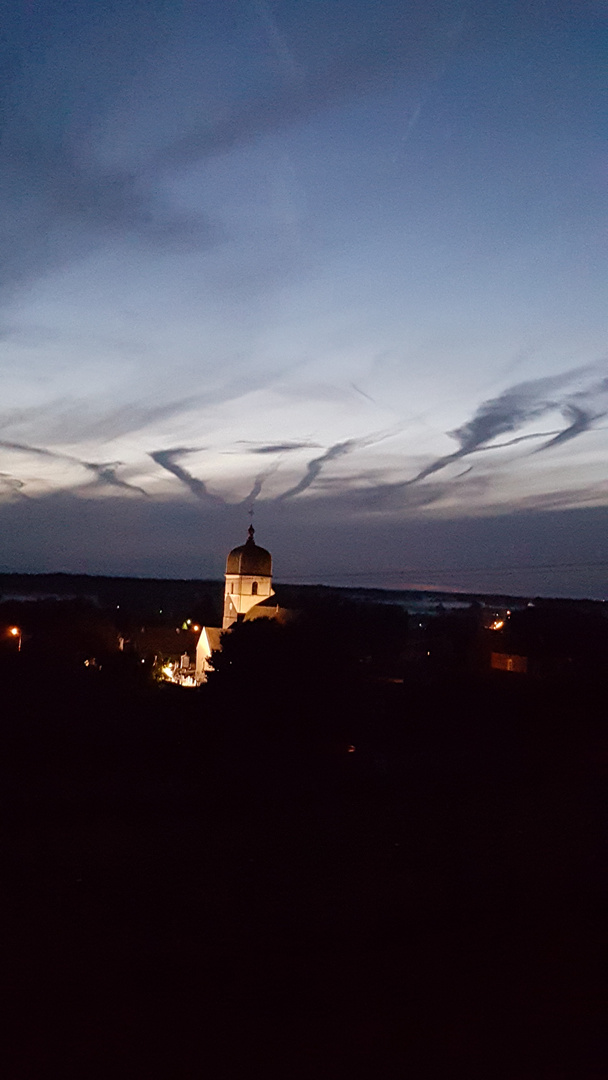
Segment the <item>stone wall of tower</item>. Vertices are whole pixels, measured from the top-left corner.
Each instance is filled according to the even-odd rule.
[[[222,629],[227,629],[237,620],[239,615],[244,615],[254,606],[261,601],[274,594],[272,587],[272,577],[263,575],[253,575],[225,574],[225,585],[223,623]]]

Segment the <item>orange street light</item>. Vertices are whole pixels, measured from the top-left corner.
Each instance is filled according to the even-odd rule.
[[[18,637],[18,651],[21,651],[22,641],[22,633],[19,627],[14,626],[10,628],[9,633],[14,637]]]

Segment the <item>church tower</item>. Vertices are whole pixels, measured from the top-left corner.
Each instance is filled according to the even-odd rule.
[[[253,526],[249,526],[247,543],[231,550],[227,558],[225,580],[224,609],[222,630],[227,629],[259,602],[273,595],[272,584],[272,559],[269,552],[255,543]]]

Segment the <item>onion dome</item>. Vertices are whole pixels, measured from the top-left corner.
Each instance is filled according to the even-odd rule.
[[[249,526],[248,538],[245,544],[232,549],[227,557],[226,574],[235,574],[255,576],[271,576],[272,570],[272,559],[269,552],[255,543],[253,526]]]

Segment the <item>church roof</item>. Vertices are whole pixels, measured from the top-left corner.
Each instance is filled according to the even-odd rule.
[[[226,569],[226,574],[236,574],[270,576],[272,572],[272,559],[269,552],[255,543],[253,526],[249,526],[247,543],[231,550],[227,558]]]
[[[244,621],[248,622],[262,618],[270,618],[282,624],[290,623],[298,619],[302,613],[301,606],[289,597],[285,601],[282,587],[278,585],[278,595],[273,591],[272,595],[262,599],[255,605],[250,608],[244,616]]]
[[[204,626],[203,629],[203,633],[205,634],[209,648],[213,651],[220,650],[221,648],[221,636],[224,631],[220,628]]]

